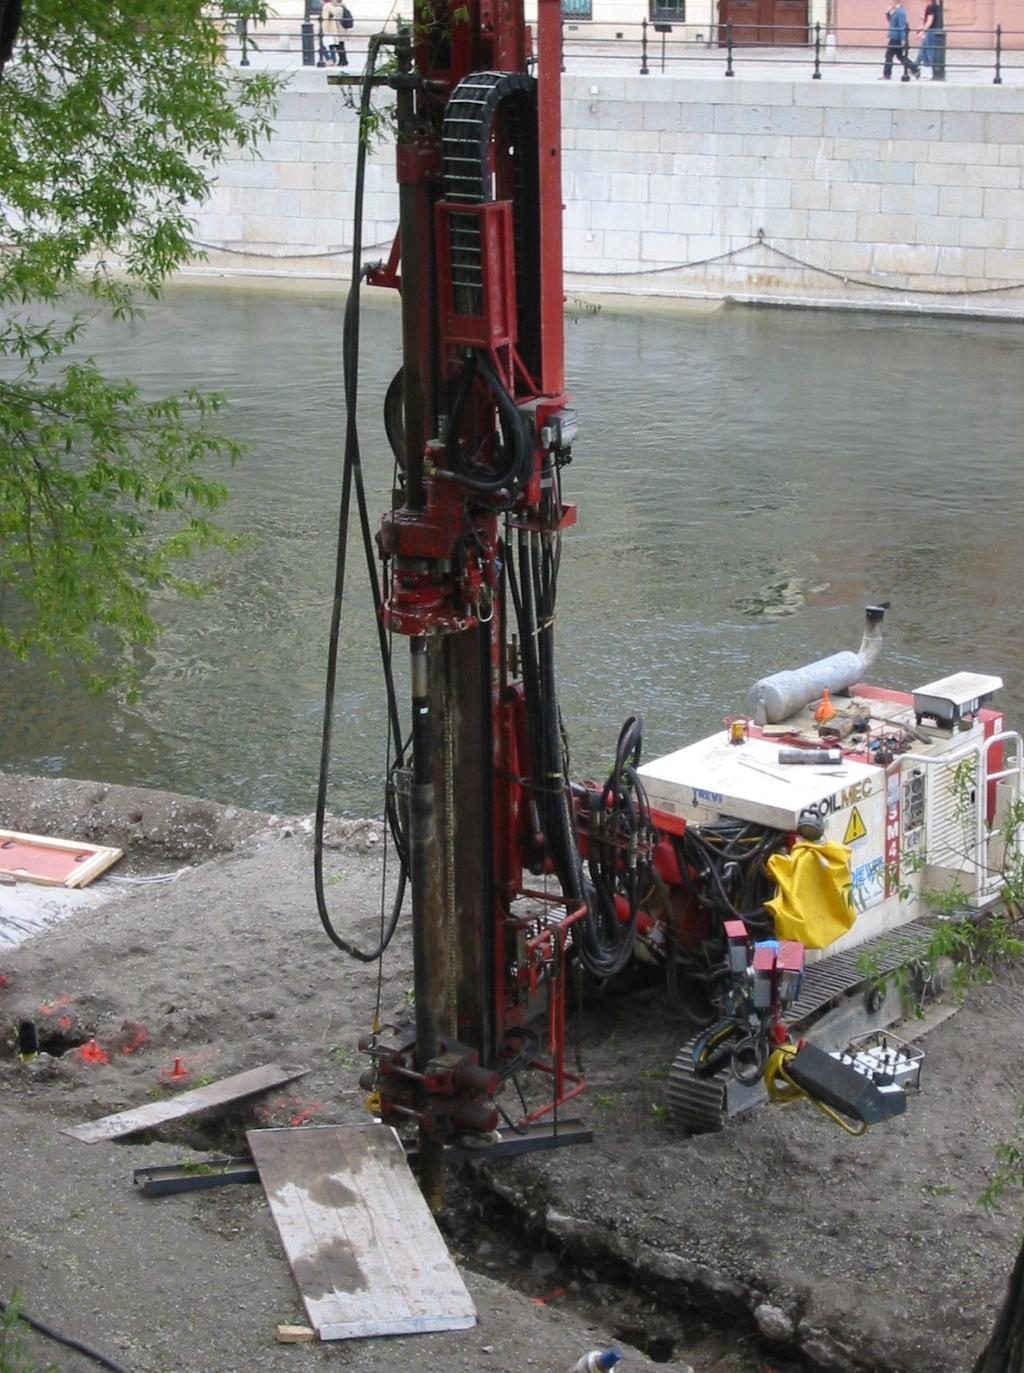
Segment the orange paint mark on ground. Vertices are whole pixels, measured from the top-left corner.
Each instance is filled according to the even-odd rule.
[[[132,1055],[148,1043],[149,1037],[148,1031],[141,1023],[125,1020],[112,1043],[112,1047],[122,1054],[128,1056]]]
[[[318,1103],[313,1103],[301,1109],[290,1118],[289,1125],[295,1127],[303,1125],[314,1115],[323,1109],[322,1105]]]
[[[73,1004],[72,996],[64,995],[55,999],[43,1003],[40,1007],[40,1013],[45,1016],[51,1016],[64,1007]]]
[[[536,1296],[531,1299],[534,1304],[542,1307],[553,1301],[557,1300],[565,1296],[567,1290],[562,1287],[555,1287],[548,1293],[543,1296]]]

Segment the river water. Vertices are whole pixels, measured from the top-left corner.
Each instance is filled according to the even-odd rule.
[[[885,651],[872,680],[907,689],[961,668],[998,673],[1007,684],[999,699],[1011,721],[1024,722],[1024,641],[1019,631],[1022,584],[1019,553],[1024,505],[1024,332],[1019,325],[862,314],[732,308],[686,314],[604,308],[595,314],[574,310],[567,328],[567,372],[582,430],[564,485],[581,513],[563,551],[558,628],[560,693],[577,776],[604,773],[623,716],[642,711],[648,759],[718,728],[725,714],[741,710],[753,679],[859,643],[865,603],[890,599]],[[314,805],[343,436],[340,301],[332,295],[178,288],[131,327],[95,324],[87,346],[109,371],[133,377],[148,395],[193,384],[230,394],[226,425],[253,444],[247,461],[231,473],[227,525],[253,535],[247,548],[213,566],[216,593],[199,603],[160,603],[166,634],[144,658],[143,699],[131,706],[48,683],[41,667],[0,667],[0,768],[162,787],[256,808],[306,814]],[[351,814],[379,814],[385,753],[382,695],[359,546],[348,573],[351,613],[342,636],[331,806]],[[385,507],[392,466],[378,421],[384,390],[399,361],[399,320],[394,305],[366,291],[360,412],[373,525]]]

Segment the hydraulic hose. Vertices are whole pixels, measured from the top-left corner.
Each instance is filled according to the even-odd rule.
[[[630,715],[621,728],[612,769],[599,797],[592,795],[588,866],[594,895],[582,933],[580,955],[585,968],[596,976],[607,979],[621,971],[632,956],[647,864],[641,855],[642,845],[649,839],[651,826],[649,807],[643,786],[637,772],[642,744],[642,718]],[[626,921],[620,920],[616,895],[621,888],[630,912]]]
[[[388,946],[398,924],[408,871],[399,846],[401,867],[395,901],[377,947],[364,951],[338,933],[327,909],[324,881],[324,838],[339,641],[344,597],[351,495],[354,484],[373,601],[386,688],[389,728],[401,752],[401,735],[388,640],[380,612],[382,601],[362,474],[357,417],[360,288],[366,269],[361,263],[362,217],[366,163],[366,142],[360,138],[356,161],[351,283],[345,309],[343,333],[343,372],[346,418],[342,490],[339,515],[334,589],[330,626],[320,762],[314,831],[314,880],[318,914],[327,935],[335,945],[357,961],[368,963],[376,961]],[[364,128],[368,116],[373,77],[382,35],[373,35],[370,40],[360,100],[360,125]]]
[[[526,422],[513,397],[495,371],[487,355],[477,350],[471,350],[467,356],[449,418],[446,445],[447,456],[454,476],[464,486],[483,495],[506,492],[509,500],[513,500],[529,477],[532,466],[532,449]],[[506,464],[498,471],[491,471],[478,464],[465,462],[460,451],[459,440],[464,412],[478,374],[494,397],[503,440],[509,454]]]
[[[127,1373],[124,1366],[80,1341],[62,1334],[46,1323],[19,1309],[16,1312],[17,1319],[38,1333],[69,1349],[90,1359],[114,1373]],[[5,1315],[10,1309],[9,1304],[0,1299],[0,1316]]]

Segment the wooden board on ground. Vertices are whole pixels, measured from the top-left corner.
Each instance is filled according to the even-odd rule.
[[[67,1129],[63,1133],[87,1143],[106,1141],[153,1129],[166,1122],[276,1088],[305,1075],[307,1068],[286,1069],[271,1063],[175,1096]]]
[[[398,1134],[385,1125],[250,1130],[247,1138],[310,1323],[325,1340],[470,1328],[476,1321],[474,1305],[410,1171]]]
[[[0,871],[20,880],[48,886],[81,887],[90,882],[123,856],[122,849],[5,830],[0,830]]]

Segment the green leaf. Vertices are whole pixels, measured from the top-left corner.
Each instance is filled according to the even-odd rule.
[[[94,691],[116,686],[131,696],[139,680],[135,653],[161,630],[156,606],[165,594],[201,595],[209,587],[212,555],[238,546],[212,518],[228,496],[228,475],[244,450],[218,428],[224,399],[191,389],[181,395],[144,400],[130,382],[105,375],[83,352],[90,318],[102,309],[129,322],[189,257],[193,217],[210,193],[218,160],[238,147],[255,152],[269,129],[281,80],[259,72],[243,79],[221,64],[216,8],[192,0],[89,0],[35,0],[25,7],[17,49],[0,82],[0,232],[7,249],[0,257],[0,642],[0,650],[23,660],[46,659],[54,676],[76,664]],[[234,0],[230,12],[258,19],[266,7],[251,0]]]

